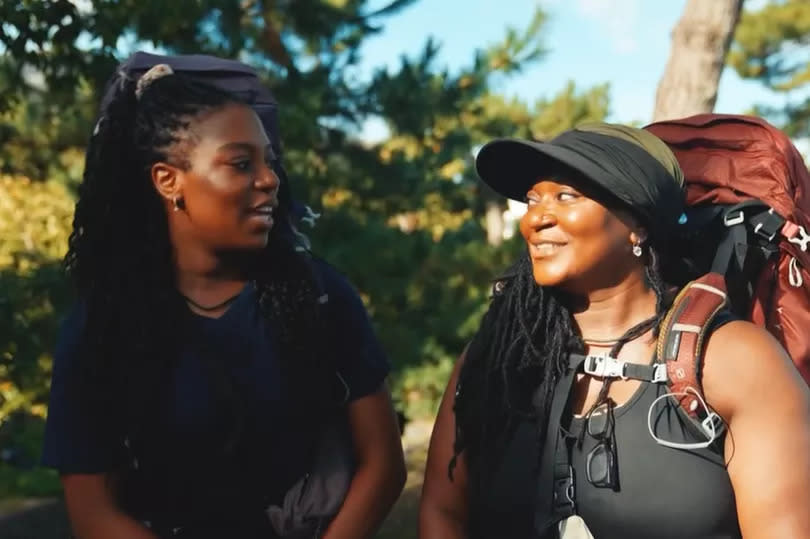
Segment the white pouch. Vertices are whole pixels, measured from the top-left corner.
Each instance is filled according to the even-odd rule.
[[[581,517],[577,515],[574,515],[567,518],[559,523],[559,539],[594,539],[594,537]]]

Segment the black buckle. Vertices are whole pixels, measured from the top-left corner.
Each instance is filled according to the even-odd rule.
[[[753,219],[754,225],[754,233],[763,238],[768,242],[772,242],[782,229],[785,223],[785,219],[775,213],[772,208],[763,214],[758,215]]]
[[[564,476],[558,477],[555,473],[553,496],[553,508],[555,513],[567,516],[575,514],[575,485],[574,470],[572,466],[568,465],[567,472]]]

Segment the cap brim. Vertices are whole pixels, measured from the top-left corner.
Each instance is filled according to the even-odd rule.
[[[553,173],[560,173],[568,169],[592,181],[599,186],[606,187],[600,178],[603,173],[593,162],[576,152],[554,144],[507,138],[491,141],[483,146],[476,157],[476,169],[480,178],[496,192],[508,198],[524,202],[527,193],[538,180]]]

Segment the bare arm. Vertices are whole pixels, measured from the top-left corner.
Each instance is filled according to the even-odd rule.
[[[73,531],[77,539],[107,539],[113,537],[117,539],[158,539],[146,527],[124,513],[116,506],[106,478],[104,474],[69,474],[62,477],[66,506]]]
[[[810,391],[788,356],[776,340],[764,330],[746,322],[732,322],[718,329],[708,342],[704,383],[707,399],[728,423],[729,430],[725,450],[728,469],[735,495],[742,534],[747,539],[779,538],[785,539],[810,537],[810,424]]]
[[[349,417],[354,445],[357,468],[343,505],[324,535],[324,539],[356,539],[372,537],[400,494],[405,483],[406,473],[398,425],[388,390],[384,387],[371,395],[359,399],[349,404]]]
[[[454,453],[453,446],[455,435],[455,419],[453,408],[456,385],[460,369],[464,359],[463,354],[456,365],[446,388],[439,410],[430,443],[419,513],[419,535],[421,539],[454,539],[467,537],[466,524],[468,520],[467,507],[467,467],[463,452],[458,458],[451,481],[448,475],[448,466]]]

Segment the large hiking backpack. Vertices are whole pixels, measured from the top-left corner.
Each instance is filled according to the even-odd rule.
[[[682,394],[689,389],[702,393],[700,378],[704,337],[718,312],[727,307],[738,316],[765,328],[777,338],[789,353],[805,380],[810,384],[810,338],[804,333],[810,326],[810,192],[810,174],[800,154],[786,135],[760,118],[738,115],[702,114],[683,119],[657,122],[645,128],[663,140],[672,149],[684,172],[688,208],[680,233],[671,245],[672,251],[692,261],[684,280],[689,281],[677,298],[662,328],[658,349],[659,359],[666,362],[669,384],[673,392]],[[680,402],[692,418],[702,421],[696,395],[688,395]]]

